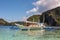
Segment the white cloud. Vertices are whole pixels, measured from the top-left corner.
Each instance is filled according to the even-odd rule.
[[[38,8],[34,8],[30,10],[25,13],[36,12],[38,11]]]
[[[60,6],[60,0],[38,0],[38,1],[31,3],[35,6],[37,7],[30,9],[32,10],[27,11],[27,13],[35,12],[33,13],[37,12],[40,13],[51,9],[56,7]]]
[[[44,5],[45,0],[39,0],[36,2],[31,3],[36,6],[38,6],[42,5],[43,2]]]

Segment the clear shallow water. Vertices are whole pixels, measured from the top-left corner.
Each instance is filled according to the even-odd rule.
[[[21,31],[18,27],[14,26],[0,26],[0,40],[60,40],[60,30],[50,31],[45,31],[41,30],[43,31],[38,30],[32,31]]]

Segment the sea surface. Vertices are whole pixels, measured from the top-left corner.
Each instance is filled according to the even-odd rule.
[[[45,30],[33,30],[29,31],[31,30],[26,31],[22,31],[19,27],[15,26],[0,26],[0,40],[60,40],[60,30],[47,30],[49,31]]]

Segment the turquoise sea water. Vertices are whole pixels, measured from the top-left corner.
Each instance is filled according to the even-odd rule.
[[[16,26],[0,26],[0,40],[60,40],[60,30],[47,31],[41,30],[43,31],[39,30],[35,30],[29,31],[30,30],[26,31],[22,31]]]

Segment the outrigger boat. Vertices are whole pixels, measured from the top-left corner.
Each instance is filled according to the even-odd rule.
[[[34,25],[30,26],[25,26],[18,24],[15,23],[16,27],[17,26],[22,30],[43,30],[43,27],[46,27],[42,24],[44,23],[41,24],[38,24],[38,26],[32,26]]]
[[[34,18],[33,17],[33,22],[29,21],[25,21],[27,25],[27,23],[32,23],[35,24],[34,23],[38,25],[39,26],[32,26],[34,25],[31,26],[32,25],[26,26],[24,26],[16,23],[15,25],[17,26],[22,30],[43,30],[43,28],[47,26],[44,25],[44,20],[45,20],[44,18],[43,23],[39,23],[39,19],[38,22],[34,22]]]

